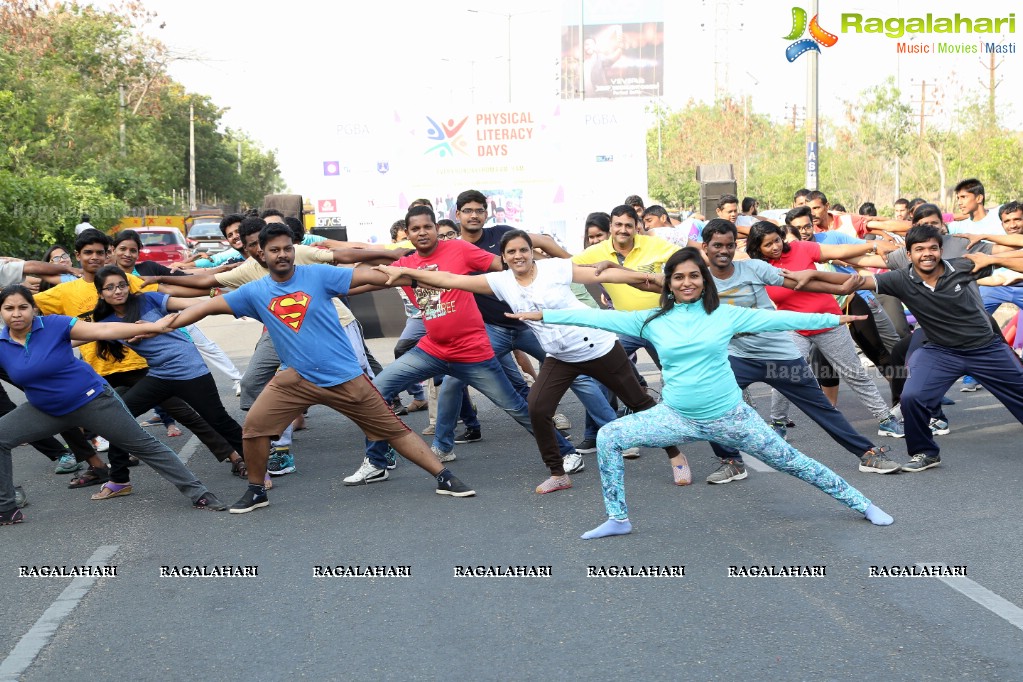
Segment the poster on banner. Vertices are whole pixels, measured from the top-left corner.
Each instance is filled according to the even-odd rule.
[[[664,0],[639,0],[624,3],[617,0],[563,0],[561,59],[561,99],[582,99],[662,96],[664,89]]]

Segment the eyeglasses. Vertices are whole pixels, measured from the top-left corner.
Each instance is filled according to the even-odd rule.
[[[460,210],[460,212],[470,216],[472,215],[483,216],[487,214],[487,208],[464,208]]]
[[[120,291],[124,291],[129,289],[129,285],[124,282],[118,284],[106,286],[102,288],[102,291],[106,293],[112,293]]]
[[[449,231],[447,232],[439,233],[439,239],[444,240],[448,240],[455,239],[458,235],[458,233],[454,231]]]
[[[60,255],[55,255],[50,257],[50,262],[65,261],[70,261],[71,259],[68,254],[64,254]]]

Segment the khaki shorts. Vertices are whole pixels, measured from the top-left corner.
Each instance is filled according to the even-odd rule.
[[[249,410],[243,428],[243,438],[271,437],[276,438],[310,405],[325,405],[350,418],[365,434],[370,440],[388,441],[402,437],[412,432],[389,408],[381,395],[369,379],[363,375],[344,383],[328,388],[318,386],[301,377],[293,368],[278,373],[266,386]]]

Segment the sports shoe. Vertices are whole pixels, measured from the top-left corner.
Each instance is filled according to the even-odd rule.
[[[387,452],[385,453],[385,457],[387,464],[385,469],[392,470],[396,468],[398,452],[394,448],[389,446]]]
[[[16,508],[5,512],[0,512],[0,525],[11,525],[23,522],[25,519],[24,515],[20,509]]]
[[[240,397],[241,393],[241,390],[240,381],[235,380],[233,383],[233,389],[236,397]]]
[[[271,454],[268,460],[267,471],[270,475],[277,476],[285,475],[294,472],[296,469],[293,456],[290,453],[290,447],[286,446],[271,446]]]
[[[439,481],[436,490],[437,494],[459,497],[467,497],[475,495],[475,491],[464,484],[458,478],[453,475],[449,475],[445,480]]]
[[[741,460],[727,459],[722,459],[719,468],[713,472],[707,477],[706,482],[710,484],[722,484],[747,478],[748,474],[745,465]]]
[[[435,428],[436,430],[435,424],[430,424],[420,433],[423,435],[435,435]]]
[[[26,507],[28,504],[27,494],[22,486],[15,486],[15,503],[17,508],[20,509]]]
[[[556,413],[553,418],[553,422],[556,428],[561,431],[566,431],[571,429],[572,427],[571,421],[563,413]]]
[[[229,508],[229,513],[236,514],[240,514],[247,513],[259,508],[269,506],[268,496],[264,493],[260,494],[255,493],[251,488],[248,488],[240,499]]]
[[[912,456],[909,463],[900,467],[903,472],[917,472],[938,466],[940,463],[940,455],[929,456],[925,454],[918,454]]]
[[[94,448],[98,452],[105,452],[109,450],[109,441],[101,436],[96,436],[91,442]]]
[[[368,458],[364,458],[363,462],[359,469],[353,474],[343,479],[343,485],[354,485],[367,484],[386,480],[388,476],[387,470],[378,468],[370,462]]]
[[[900,471],[900,465],[889,458],[887,454],[891,449],[886,446],[875,447],[860,456],[859,472],[868,473],[888,474]]]
[[[427,400],[414,399],[407,407],[406,409],[408,413],[416,412],[421,411],[427,409],[429,404]]]
[[[76,461],[75,456],[70,452],[65,452],[58,460],[54,472],[56,474],[63,474],[76,473],[82,465]]]
[[[597,448],[595,439],[591,438],[585,438],[576,448],[576,452],[583,454],[588,454],[596,452]]]
[[[585,467],[582,457],[578,452],[573,452],[563,457],[563,465],[566,474],[573,474],[583,471]]]
[[[572,484],[570,478],[566,475],[561,476],[552,476],[536,487],[535,492],[539,494],[545,494],[560,490],[571,488]]]
[[[454,443],[459,444],[464,444],[481,441],[482,439],[481,429],[474,429],[466,428],[463,433],[455,437]]]
[[[933,436],[946,435],[950,433],[949,425],[946,419],[931,418],[929,425]]]
[[[227,509],[227,505],[222,502],[211,492],[207,492],[193,503],[193,508],[201,510],[218,511],[223,511]],[[266,506],[267,502],[260,506]]]
[[[442,462],[448,462],[456,460],[456,456],[453,451],[445,453],[435,446],[431,446],[431,450],[438,458]]]
[[[882,436],[886,436],[900,439],[905,437],[903,426],[899,422],[894,416],[890,416],[879,423],[877,435]]]
[[[770,423],[771,427],[774,431],[783,441],[787,441],[787,424],[785,420],[775,420]]]
[[[396,397],[391,402],[390,406],[393,413],[397,416],[404,416],[408,414],[408,410],[407,409],[400,399]]]
[[[638,459],[640,456],[640,451],[638,447],[632,447],[634,448],[629,448],[623,451],[622,455],[624,459]]]
[[[984,388],[976,380],[969,376],[964,376],[961,389],[960,388],[961,392],[975,392],[979,389]]]

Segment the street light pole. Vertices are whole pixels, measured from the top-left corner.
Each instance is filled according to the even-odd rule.
[[[477,14],[481,13],[504,17],[507,23],[507,76],[508,104],[512,102],[512,30],[512,21],[513,17],[529,14],[542,13],[546,13],[551,10],[544,9],[512,13],[505,13],[476,9],[467,9],[468,12]]]

